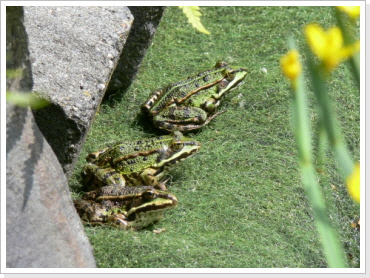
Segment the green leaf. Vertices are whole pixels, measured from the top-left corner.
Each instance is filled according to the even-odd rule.
[[[197,6],[179,6],[179,7],[187,17],[188,18],[188,22],[196,29],[200,32],[209,35],[210,33],[210,32],[206,30],[200,21],[200,19],[201,13],[197,10],[201,9]]]
[[[7,91],[6,94],[6,101],[15,105],[22,107],[26,107],[30,106],[31,109],[39,109],[44,107],[48,105],[50,103],[46,99],[42,98],[35,93],[23,92],[11,92]]]

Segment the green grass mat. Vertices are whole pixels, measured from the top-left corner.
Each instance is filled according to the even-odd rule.
[[[326,29],[335,23],[331,7],[202,7],[202,22],[206,29],[211,32],[209,36],[199,33],[188,24],[186,18],[176,6],[167,8],[137,77],[127,93],[119,100],[112,98],[102,104],[83,149],[70,184],[72,188],[78,186],[80,172],[87,154],[104,147],[105,143],[117,140],[132,140],[166,134],[156,129],[140,113],[140,106],[154,90],[212,67],[219,60],[245,67],[250,71],[243,84],[226,96],[219,109],[228,111],[217,117],[208,125],[200,130],[186,134],[202,143],[202,149],[197,155],[178,165],[170,174],[169,191],[177,196],[180,202],[177,208],[167,212],[163,220],[145,230],[137,232],[118,230],[106,227],[86,227],[86,232],[91,241],[98,266],[104,268],[292,268],[319,268],[326,267],[325,259],[299,174],[296,147],[291,125],[290,85],[282,75],[278,59],[287,52],[287,38],[291,35],[296,39],[299,47],[303,47],[303,26],[312,22],[321,23]],[[338,230],[348,259],[348,267],[360,267],[359,232],[353,229],[350,223],[359,216],[359,211],[347,194],[345,186],[336,168],[331,152],[328,151],[325,166],[317,171],[331,217]],[[359,95],[348,68],[344,63],[335,71],[330,84],[332,98],[349,148],[356,161],[360,155],[360,106]],[[312,120],[317,119],[316,111],[310,110]],[[313,108],[314,98],[311,92],[308,98]],[[165,228],[164,232],[157,234],[151,230]]]

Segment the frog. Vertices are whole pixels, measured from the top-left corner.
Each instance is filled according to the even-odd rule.
[[[247,69],[239,66],[229,66],[226,62],[220,61],[212,69],[204,71],[179,82],[171,84],[155,91],[146,101],[141,107],[142,112],[149,115],[154,125],[158,128],[169,132],[180,131],[184,132],[201,128],[209,123],[215,117],[226,111],[217,112],[217,108],[226,94],[239,85],[245,78],[247,74]]]
[[[156,223],[163,218],[163,213],[168,210],[175,208],[178,204],[178,200],[176,196],[166,191],[159,190],[151,186],[122,187],[116,184],[114,185],[104,186],[84,194],[81,199],[74,200],[74,205],[78,214],[84,223],[93,226],[106,225],[125,230],[139,230],[146,227],[152,223]]]
[[[200,150],[201,143],[191,138],[185,137],[181,132],[177,131],[172,134],[132,141],[122,141],[113,143],[108,147],[88,155],[86,159],[88,163],[82,168],[82,175],[85,185],[85,191],[90,191],[108,185],[118,185],[122,187],[143,185],[156,187],[156,189],[167,190],[166,184],[169,179],[165,177],[173,167],[180,162],[194,155]]]

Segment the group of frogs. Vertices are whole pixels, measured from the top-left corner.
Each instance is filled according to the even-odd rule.
[[[166,184],[168,180],[167,175],[171,168],[178,163],[194,155],[200,150],[201,144],[194,139],[183,136],[182,132],[198,129],[206,125],[215,117],[223,112],[215,112],[225,94],[238,85],[246,77],[247,69],[240,67],[230,66],[224,62],[217,62],[214,68],[189,77],[184,80],[167,86],[154,92],[142,106],[142,112],[148,114],[156,127],[170,132],[170,134],[157,137],[127,142],[117,142],[102,150],[90,154],[86,159],[88,163],[82,170],[86,191],[82,198],[74,201],[76,209],[82,220],[93,225],[112,225],[124,229],[140,229],[156,222],[163,216],[163,212],[177,206],[178,200],[175,196],[167,191]]]

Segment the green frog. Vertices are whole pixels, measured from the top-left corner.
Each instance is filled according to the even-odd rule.
[[[201,128],[207,124],[215,117],[226,111],[215,112],[225,94],[237,86],[247,76],[247,69],[237,66],[230,66],[225,62],[217,62],[214,68],[200,73],[194,76],[191,76],[184,80],[165,87],[154,92],[142,106],[142,111],[149,114],[152,119],[154,125],[159,128],[172,132],[177,130],[180,131],[187,131]]]
[[[165,191],[158,190],[150,186],[124,187],[117,185],[111,185],[102,187],[96,190],[85,193],[82,198],[78,200],[74,200],[74,204],[77,211],[83,221],[92,225],[110,225],[124,229],[132,229],[137,230],[145,227],[160,220],[163,216],[164,211],[177,207],[178,201],[177,197]]]
[[[147,138],[130,142],[118,142],[105,149],[90,154],[86,159],[89,163],[82,168],[82,175],[85,181],[87,191],[93,190],[103,186],[111,185],[115,184],[123,187],[143,185],[152,186],[158,189],[166,190],[166,183],[168,180],[162,180],[171,168],[176,164],[190,157],[198,152],[201,146],[199,142],[190,138],[184,137],[181,132],[177,131],[170,135],[166,135],[152,138]]]

